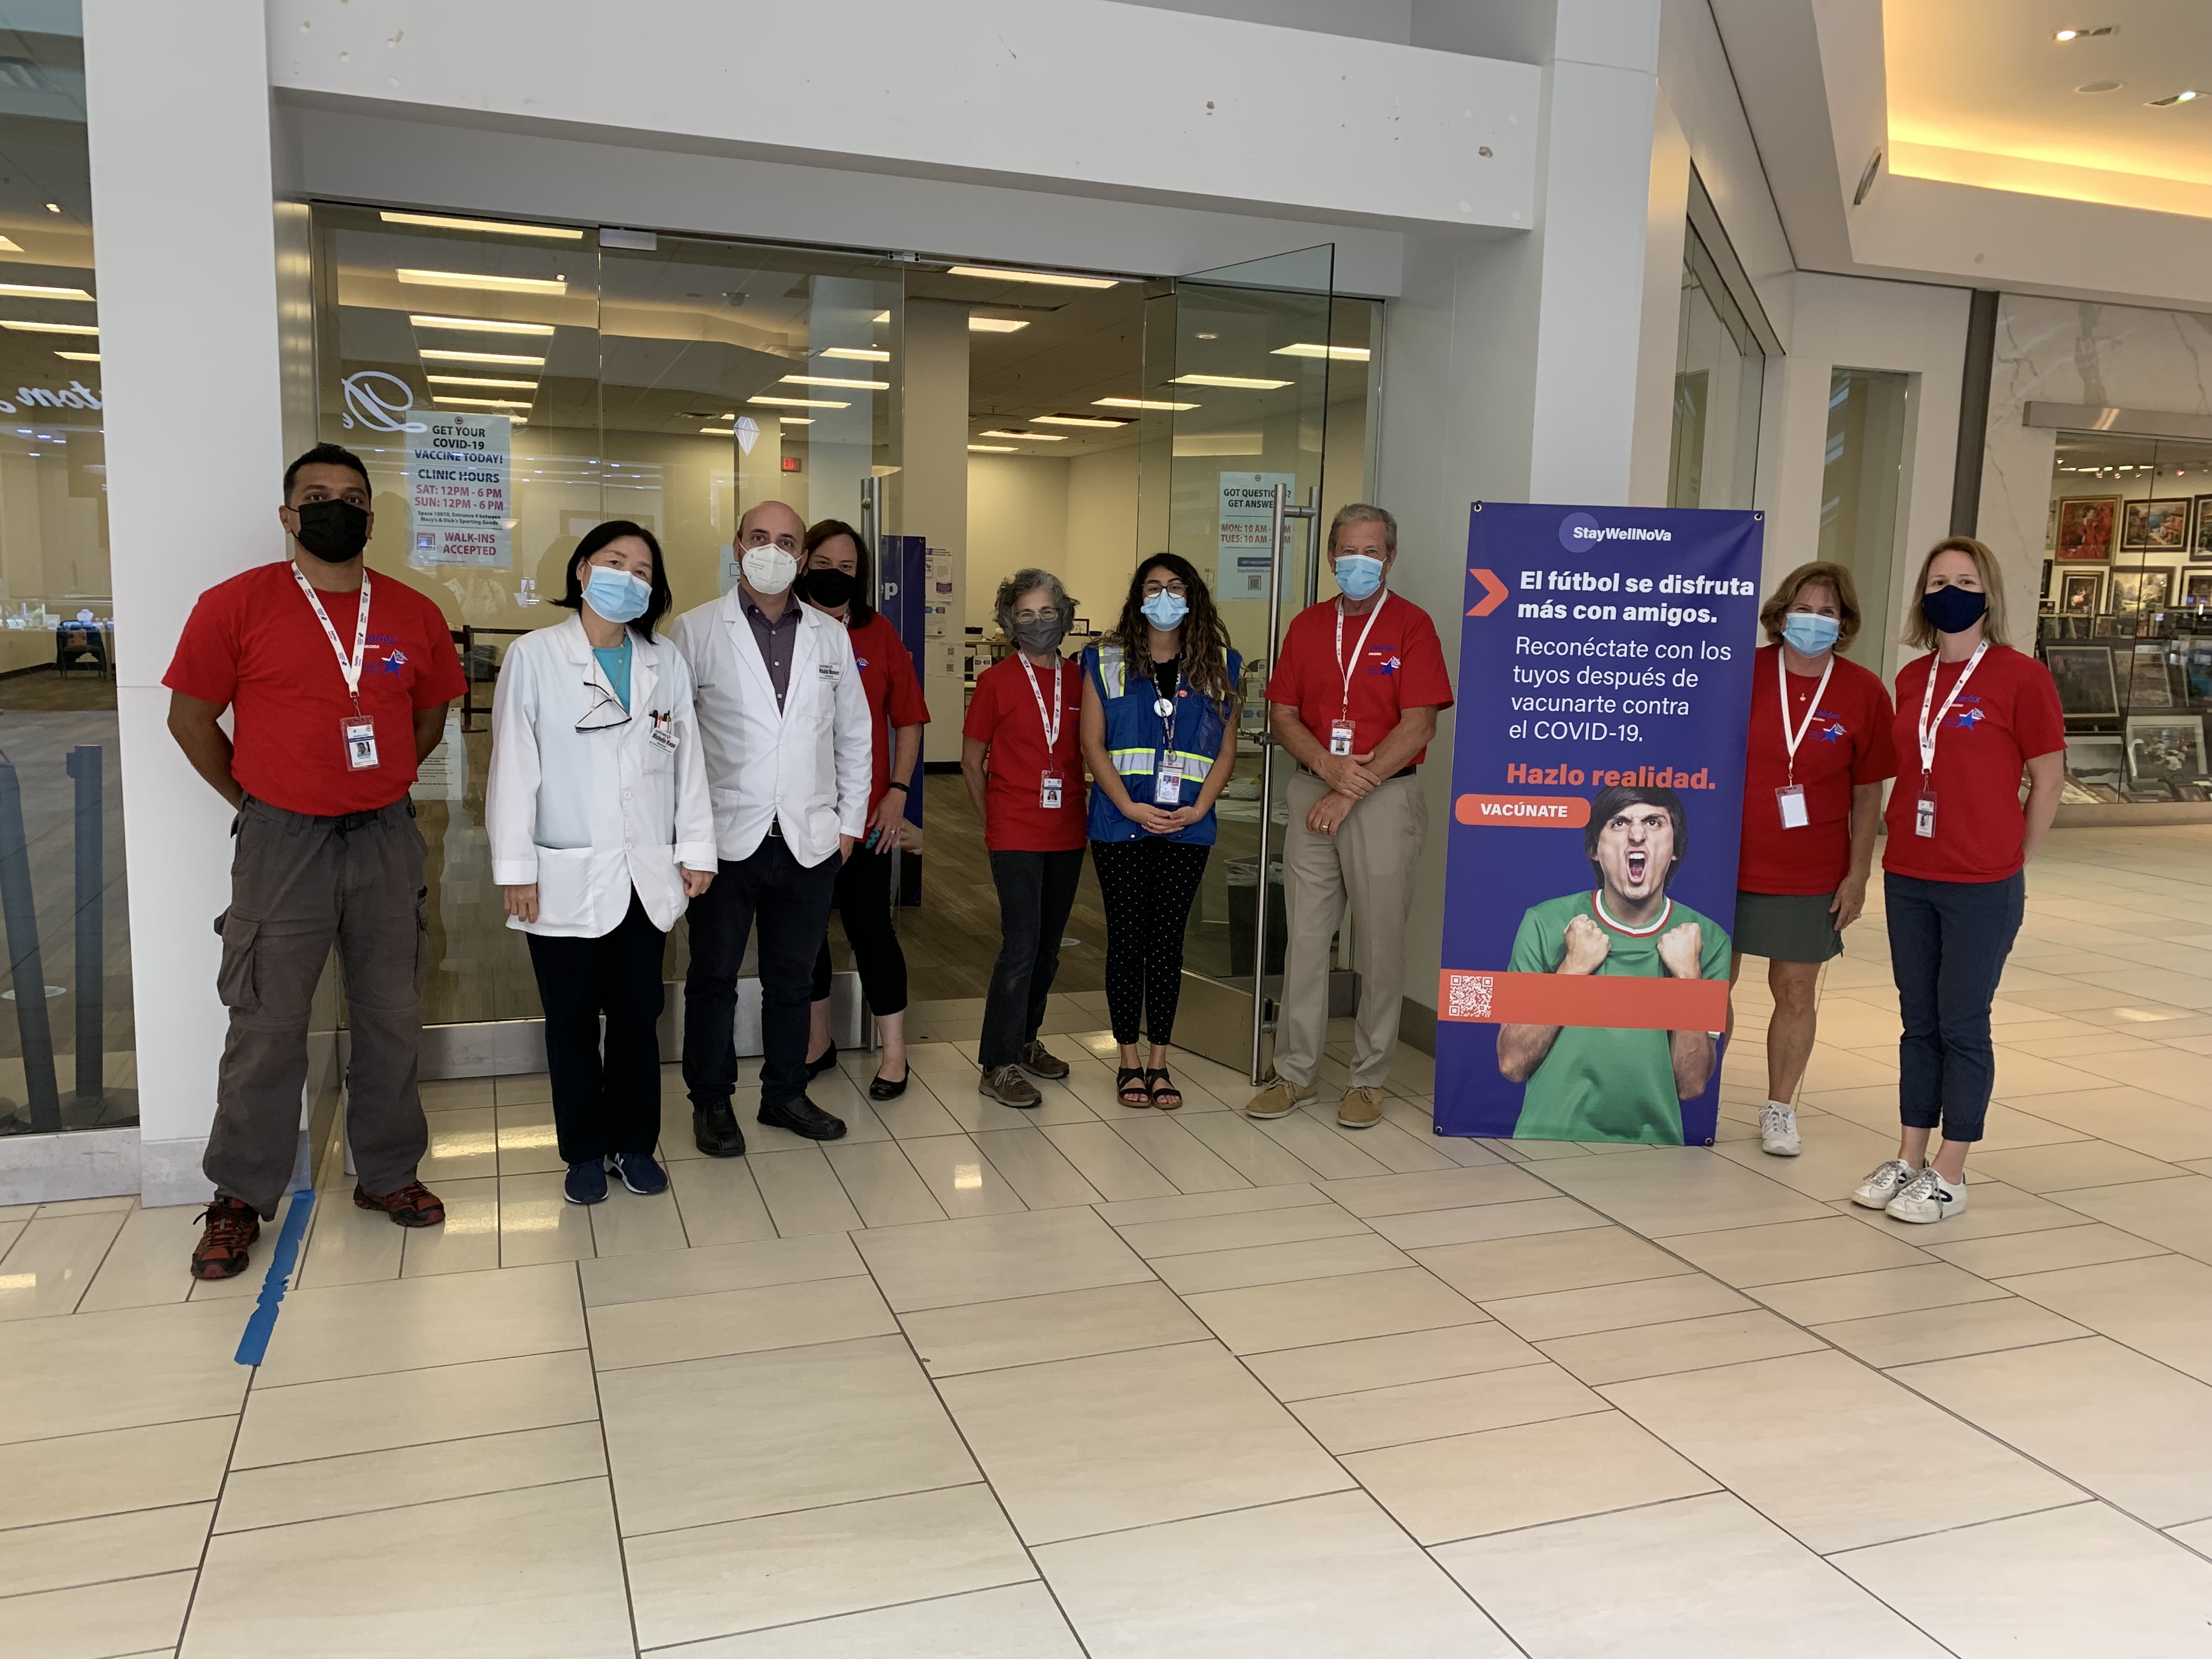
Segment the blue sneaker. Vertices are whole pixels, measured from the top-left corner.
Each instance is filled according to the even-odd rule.
[[[611,1162],[627,1189],[640,1195],[656,1195],[667,1191],[670,1182],[667,1174],[649,1153],[617,1153],[612,1156]]]
[[[602,1160],[594,1160],[570,1164],[568,1167],[564,1184],[564,1196],[570,1204],[593,1205],[605,1201],[608,1193],[606,1171]]]

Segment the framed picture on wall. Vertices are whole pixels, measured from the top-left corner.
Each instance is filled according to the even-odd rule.
[[[2087,616],[2095,614],[2100,608],[2104,580],[2104,571],[2066,572],[2062,575],[2058,611],[2063,616]]]
[[[2194,523],[2189,545],[2191,562],[2212,562],[2212,494],[2194,497]]]
[[[2125,502],[2123,547],[2136,550],[2179,550],[2187,544],[2191,503],[2187,497]]]
[[[2191,572],[2184,574],[2185,592],[2182,601],[2186,605],[2196,606],[2212,606],[2212,572]]]
[[[2155,642],[2136,644],[2129,662],[2125,703],[2130,712],[2172,708],[2176,706],[2163,642]]]
[[[2172,570],[2165,568],[2114,568],[2110,574],[2109,606],[2114,615],[2133,616],[2166,610],[2171,599]]]
[[[2100,644],[2054,644],[2045,648],[2045,659],[2057,688],[2063,714],[2071,716],[2114,718],[2118,711],[2111,647]]]
[[[2168,715],[2130,716],[2126,724],[2128,772],[2131,780],[2139,782],[2201,777],[2207,771],[2203,724],[2199,717]]]
[[[2054,556],[2056,562],[2107,562],[2114,550],[2121,502],[2118,497],[2063,498],[2058,503],[2058,525]]]

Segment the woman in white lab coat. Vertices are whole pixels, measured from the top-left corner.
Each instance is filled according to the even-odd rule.
[[[659,1134],[660,1085],[656,1026],[662,1008],[665,937],[691,897],[706,890],[717,867],[709,794],[694,714],[691,675],[682,655],[652,628],[672,602],[658,541],[637,523],[618,520],[597,526],[578,543],[559,603],[577,617],[517,640],[503,658],[495,690],[486,815],[493,868],[512,927],[526,933],[542,999],[557,1138],[568,1201],[591,1205],[606,1198],[610,1165],[634,1194],[663,1193],[669,1179],[653,1157]]]

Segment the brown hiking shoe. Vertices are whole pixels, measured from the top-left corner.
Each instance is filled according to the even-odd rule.
[[[372,1194],[357,1183],[353,1199],[357,1207],[385,1212],[396,1224],[414,1228],[426,1227],[441,1224],[446,1218],[442,1202],[418,1182],[411,1182],[390,1194],[380,1195]]]
[[[217,1196],[200,1216],[205,1228],[191,1256],[191,1276],[202,1279],[224,1279],[242,1273],[249,1263],[249,1247],[257,1240],[259,1230],[259,1218],[253,1206],[241,1200]]]
[[[1340,1126],[1356,1129],[1371,1127],[1382,1119],[1383,1105],[1382,1091],[1380,1088],[1364,1086],[1347,1089],[1340,1102],[1336,1121]]]
[[[1296,1085],[1275,1077],[1247,1103],[1242,1110],[1249,1119],[1272,1120],[1287,1116],[1303,1103],[1312,1098],[1316,1091],[1313,1086]]]
[[[1041,1094],[1018,1065],[1006,1065],[982,1073],[979,1080],[978,1091],[1007,1106],[1025,1109],[1037,1108],[1042,1103]]]
[[[1039,1042],[1033,1041],[1024,1047],[1018,1061],[1019,1066],[1033,1076],[1053,1080],[1066,1079],[1070,1074],[1070,1067],[1067,1062],[1053,1054]]]

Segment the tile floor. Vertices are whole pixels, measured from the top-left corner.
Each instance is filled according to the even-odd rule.
[[[1341,1133],[1328,1108],[1265,1126],[1234,1115],[1243,1079],[1187,1058],[1179,1115],[1120,1109],[1093,1000],[1055,1004],[1074,1076],[1023,1115],[975,1094],[970,1008],[938,1004],[906,1097],[871,1111],[864,1055],[817,1094],[854,1127],[826,1149],[766,1129],[742,1163],[693,1157],[680,1089],[667,1084],[672,1197],[564,1206],[541,1076],[433,1085],[434,1182],[451,1206],[442,1231],[409,1235],[327,1193],[263,1366],[231,1358],[258,1279],[193,1288],[182,1270],[193,1213],[101,1200],[0,1213],[0,1659],[252,1653],[1015,1659],[1359,1656],[2203,1656],[2212,1636],[2212,832],[2138,830],[2054,835],[1998,1002],[2001,1103],[1972,1167],[1974,1208],[1941,1231],[1904,1227],[1848,1204],[1850,1186],[1892,1147],[1894,1015],[1877,916],[1827,973],[1798,1161],[1757,1150],[1764,996],[1747,987],[1717,1148],[1661,1150],[1441,1140],[1429,1133],[1430,1062],[1401,1054],[1384,1125]]]

